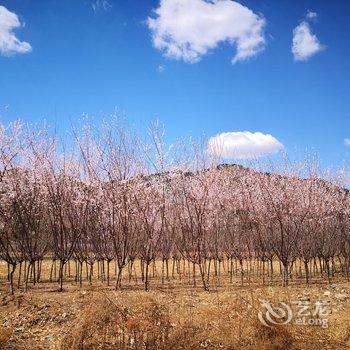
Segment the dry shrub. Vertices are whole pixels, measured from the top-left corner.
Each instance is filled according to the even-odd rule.
[[[108,298],[108,296],[99,294],[93,297],[85,307],[76,326],[72,328],[62,340],[61,350],[97,349],[161,349],[163,344],[167,342],[171,328],[169,319],[166,308],[158,304],[151,298],[143,299],[142,303],[138,303],[134,305],[125,305],[121,300]],[[132,299],[128,304],[132,303]]]
[[[4,348],[9,341],[13,333],[13,331],[11,328],[2,326],[0,324],[0,349]]]
[[[285,350],[292,349],[294,341],[292,336],[290,332],[288,332],[286,328],[280,325],[277,325],[273,327],[268,327],[264,325],[257,321],[256,320],[255,327],[256,331],[255,335],[256,341],[256,345],[255,349],[264,350]]]
[[[206,302],[200,303],[201,307],[194,307],[193,302],[198,305],[198,301],[191,300],[178,307],[174,307],[173,301],[155,297],[150,294],[118,294],[114,296],[99,293],[91,297],[83,309],[78,322],[67,334],[62,341],[61,350],[78,350],[107,349],[166,350],[223,349],[286,350],[291,349],[292,339],[289,333],[283,328],[267,328],[256,322],[255,312],[251,309],[247,309],[246,304],[228,297],[222,300],[219,304],[215,305],[213,298],[209,296]]]
[[[290,330],[282,326],[270,328],[264,326],[256,320],[256,311],[253,307],[248,308],[246,302],[228,297],[215,302],[215,296],[207,295],[205,301],[198,299],[184,300],[174,307],[174,301],[158,295],[144,293],[112,294],[96,293],[86,302],[75,326],[69,329],[61,344],[60,350],[91,350],[95,349],[144,350],[192,350],[203,349],[212,350],[220,349],[233,350],[237,349],[266,350],[284,350],[299,349]]]
[[[175,309],[175,315],[170,316],[170,309],[166,301],[158,300],[150,294],[118,295],[115,297],[99,293],[91,298],[83,309],[78,322],[67,334],[62,340],[60,350],[74,350],[111,349],[126,350],[130,349],[141,350],[176,350],[212,349],[210,341],[207,341],[207,331],[203,323],[185,317]]]

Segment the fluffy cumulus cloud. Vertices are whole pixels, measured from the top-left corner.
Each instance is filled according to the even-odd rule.
[[[22,27],[22,25],[18,17],[15,13],[11,12],[5,7],[0,5],[0,54],[5,56],[17,53],[26,53],[32,50],[31,44],[19,40],[14,33],[14,29]]]
[[[293,33],[292,52],[296,61],[305,61],[325,48],[320,42],[316,35],[312,33],[309,23],[305,21],[303,21],[294,29]],[[314,18],[315,13],[311,13],[314,15],[310,15],[310,11],[307,16],[309,18]]]
[[[256,55],[264,49],[265,43],[264,31],[265,25],[265,19],[248,8],[235,1],[227,0],[161,0],[158,8],[155,9],[152,16],[148,18],[147,23],[152,35],[153,43],[156,48],[164,52],[165,56],[170,58],[181,59],[187,62],[193,63],[198,61],[211,50],[215,48],[221,43],[228,43],[235,46],[236,52],[232,59],[233,63],[247,59]]]
[[[348,147],[350,147],[350,138],[345,138],[344,141],[344,145]]]
[[[222,133],[210,138],[208,144],[208,149],[211,154],[227,159],[249,159],[258,158],[277,153],[285,148],[283,144],[270,134],[264,134],[260,132],[253,132],[245,131],[243,132],[230,132]]]

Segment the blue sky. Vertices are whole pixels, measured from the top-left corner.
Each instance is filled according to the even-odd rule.
[[[215,23],[222,31],[218,36],[229,39],[215,42],[217,31],[210,21],[202,23],[202,18],[195,19],[193,26],[199,25],[198,34],[183,18],[193,18],[187,7],[177,22],[169,24],[171,6],[182,0],[162,0],[171,4],[157,13],[161,5],[159,1],[83,0],[16,0],[0,1],[0,6],[17,16],[21,26],[10,31],[22,43],[28,43],[31,47],[17,46],[17,52],[3,52],[0,56],[0,115],[2,122],[7,123],[18,118],[31,122],[46,120],[64,130],[68,129],[71,123],[85,113],[98,120],[109,117],[116,109],[133,123],[146,126],[151,119],[158,118],[165,124],[169,142],[186,135],[198,136],[204,133],[209,137],[222,133],[250,131],[273,135],[290,153],[302,152],[307,148],[317,150],[325,166],[347,164],[350,156],[350,147],[343,141],[350,136],[349,98],[350,94],[350,39],[350,1],[286,0],[248,0],[239,2],[241,7],[234,7],[225,0],[215,10],[218,19]],[[293,31],[302,24],[317,38],[317,42],[305,42],[312,47],[298,60],[292,52]],[[251,20],[253,25],[260,25],[256,38],[264,41],[242,53],[244,57],[233,64],[232,59],[240,53],[237,44],[243,40],[239,29],[252,30],[245,24]],[[153,18],[158,29],[168,25],[174,36],[162,49],[153,42],[157,34],[148,21],[149,17]],[[179,40],[188,40],[195,50],[195,58],[188,58],[193,52],[166,55],[167,50],[173,49]],[[5,10],[0,18],[0,51],[4,39],[4,23]],[[204,11],[211,11],[215,7],[202,7],[204,0],[187,0]],[[235,31],[230,30],[242,20],[241,26]],[[218,0],[210,4],[217,7]]]

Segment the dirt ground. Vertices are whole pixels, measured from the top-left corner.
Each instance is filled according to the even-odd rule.
[[[35,286],[30,285],[29,291],[16,290],[14,297],[7,294],[6,269],[5,264],[0,264],[0,349],[167,349],[336,349],[350,349],[350,283],[339,279],[328,283],[314,283],[308,286],[296,282],[286,289],[276,284],[263,286],[257,282],[241,286],[238,278],[233,284],[225,283],[219,288],[214,288],[209,292],[204,292],[199,288],[191,288],[175,281],[169,281],[162,285],[156,276],[151,282],[151,292],[142,292],[142,284],[126,283],[121,291],[117,291],[96,280],[91,287],[87,282],[81,288],[71,279],[66,282],[64,292],[58,292],[57,283],[51,283],[43,277],[43,281]],[[276,307],[285,308],[281,301],[290,306],[293,314],[292,320],[287,320],[288,316],[269,322],[266,311],[261,304],[261,300],[270,301],[277,312],[283,312]],[[327,321],[327,323],[313,325],[309,323],[310,318]],[[258,319],[259,312],[267,326]],[[321,301],[323,306],[315,311]]]

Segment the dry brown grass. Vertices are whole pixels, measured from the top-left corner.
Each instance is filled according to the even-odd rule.
[[[7,345],[13,333],[13,329],[9,327],[5,327],[0,325],[0,349],[5,348]]]
[[[242,291],[238,293],[205,293],[175,294],[134,292],[122,293],[104,293],[92,292],[86,299],[77,318],[79,321],[72,327],[68,331],[61,341],[61,350],[74,349],[147,349],[152,350],[191,349],[240,349],[273,350],[316,349],[347,349],[348,344],[345,338],[337,336],[334,329],[322,329],[314,327],[299,327],[294,325],[278,326],[270,328],[264,326],[256,319],[257,307],[256,297],[262,296],[254,291]],[[346,312],[340,316],[346,319]],[[350,329],[344,325],[343,330]],[[281,293],[281,297],[287,297]]]
[[[219,349],[234,350],[238,349],[259,350],[313,350],[330,349],[335,350],[350,349],[350,299],[339,300],[335,297],[337,293],[350,294],[350,284],[345,282],[337,282],[335,289],[327,284],[293,285],[288,289],[277,286],[258,286],[257,281],[253,286],[225,285],[209,293],[180,284],[155,290],[155,286],[161,285],[159,280],[153,279],[154,290],[146,292],[131,283],[122,291],[117,292],[96,281],[92,287],[84,283],[82,290],[71,280],[67,281],[64,292],[59,294],[55,283],[44,282],[30,289],[28,293],[17,292],[13,298],[6,293],[5,269],[3,264],[0,269],[0,343],[3,349],[20,350],[46,350],[115,349],[166,350]],[[257,321],[257,313],[260,309],[259,299],[265,299],[273,302],[286,301],[290,303],[306,295],[313,301],[328,298],[331,304],[332,313],[329,317],[329,328],[298,326],[294,324],[269,328]],[[325,291],[330,291],[330,296],[324,297]]]
[[[213,300],[192,295],[177,298],[173,296],[169,299],[156,293],[115,294],[95,293],[84,307],[79,317],[79,322],[72,328],[68,332],[61,342],[61,350],[98,349],[102,346],[103,349],[147,349],[151,350],[192,349],[226,349],[245,348],[259,344],[265,344],[268,339],[273,339],[284,345],[292,343],[286,331],[279,331],[269,330],[269,337],[265,337],[260,331],[260,325],[252,321],[253,315],[242,304],[238,305],[237,300],[226,301],[213,304]],[[240,326],[245,321],[245,327]]]

